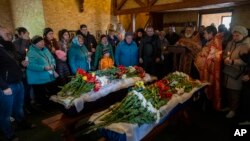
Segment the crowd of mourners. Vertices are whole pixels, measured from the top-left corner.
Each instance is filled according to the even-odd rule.
[[[237,26],[227,29],[225,25],[221,25],[217,28],[213,25],[205,27],[201,25],[197,30],[191,25],[187,25],[179,35],[175,32],[175,28],[171,25],[166,32],[157,30],[150,26],[145,29],[141,28],[134,33],[125,31],[121,29],[117,32],[112,26],[108,29],[107,35],[101,35],[97,40],[88,30],[87,25],[82,24],[73,37],[67,29],[60,30],[57,38],[52,28],[44,28],[42,36],[36,35],[30,38],[28,30],[24,27],[17,27],[15,36],[9,29],[0,26],[0,115],[0,127],[7,139],[13,141],[19,140],[15,135],[11,125],[11,117],[14,118],[18,126],[23,129],[31,129],[37,127],[33,124],[28,122],[25,118],[24,114],[30,112],[40,106],[43,110],[49,110],[51,102],[49,101],[49,97],[56,94],[60,90],[57,86],[62,86],[70,81],[70,76],[76,74],[78,67],[88,72],[91,71],[108,69],[117,66],[133,66],[138,65],[144,68],[147,73],[157,76],[159,79],[171,72],[174,65],[173,56],[168,49],[170,47],[183,47],[187,50],[179,69],[194,78],[211,83],[205,90],[206,99],[210,100],[215,110],[221,111],[228,110],[226,118],[241,117],[239,124],[250,124],[250,63],[250,40],[248,37],[248,30],[242,26]]]

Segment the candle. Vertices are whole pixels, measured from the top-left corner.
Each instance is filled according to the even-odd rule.
[[[91,68],[90,59],[88,62],[89,70],[91,70]]]
[[[25,51],[26,51],[25,61],[29,61],[27,54],[28,50],[26,47]]]
[[[230,57],[231,53],[229,50],[227,53],[227,57],[231,58]]]
[[[90,47],[92,50],[93,46],[93,43],[90,43]]]

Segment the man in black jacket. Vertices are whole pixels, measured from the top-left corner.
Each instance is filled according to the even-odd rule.
[[[159,65],[160,61],[161,51],[161,45],[160,40],[158,36],[154,34],[154,30],[152,26],[146,28],[146,35],[142,40],[139,49],[139,61],[143,66],[143,67],[147,73],[154,75],[160,74],[156,72],[159,71],[161,71],[157,69]]]
[[[14,118],[17,122],[22,128],[30,128],[34,127],[34,125],[28,124],[24,119],[23,105],[24,101],[24,90],[22,82],[22,73],[21,69],[17,60],[17,53],[15,52],[15,48],[11,41],[8,40],[8,36],[9,32],[6,28],[0,27],[0,67],[0,89],[1,87],[0,94],[0,128],[3,132],[8,140],[13,141],[18,141],[18,139],[14,134],[14,132],[11,126],[10,116],[13,115]]]
[[[84,38],[84,44],[90,53],[91,52],[95,52],[95,47],[96,49],[97,43],[95,37],[91,34],[89,32],[87,28],[87,25],[83,24],[81,25],[80,26],[80,30],[78,30],[76,34],[78,35],[82,35]]]

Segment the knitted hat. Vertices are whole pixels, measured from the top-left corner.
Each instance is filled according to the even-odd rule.
[[[32,44],[36,44],[44,39],[40,36],[39,35],[35,35],[31,40]]]
[[[238,32],[245,37],[248,35],[248,30],[243,26],[236,26],[232,29],[232,33],[237,32]]]
[[[44,28],[43,33],[44,38],[49,32],[53,32],[53,30],[52,29],[48,27],[49,28]]]
[[[133,36],[133,33],[131,32],[126,32],[125,35],[125,37],[129,36]]]

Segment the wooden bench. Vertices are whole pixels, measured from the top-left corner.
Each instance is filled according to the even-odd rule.
[[[127,89],[123,89],[116,92],[110,94],[105,97],[99,99],[93,102],[88,102],[84,104],[84,108],[85,107],[80,113],[70,116],[63,113],[58,114],[43,120],[42,119],[42,123],[48,127],[54,132],[58,131],[62,132],[62,137],[67,141],[74,141],[74,133],[75,127],[78,122],[82,120],[88,120],[88,119],[92,114],[106,109],[111,105],[122,100],[127,94]]]
[[[74,131],[75,127],[75,125],[80,121],[78,120],[83,120],[89,118],[89,115],[90,117],[92,113],[79,115],[74,117],[68,116],[62,113],[55,115],[46,119],[42,120],[42,123],[47,126],[54,132],[58,131],[62,132],[62,138],[67,141],[73,141],[75,140],[72,132]]]

